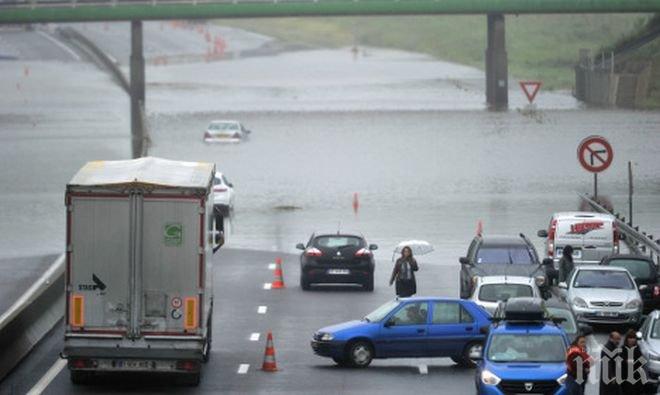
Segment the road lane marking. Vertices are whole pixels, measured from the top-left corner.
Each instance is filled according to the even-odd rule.
[[[67,366],[67,360],[59,358],[44,375],[30,390],[27,394],[30,395],[38,395],[42,393],[48,386],[57,375],[61,372],[63,368]]]
[[[270,290],[272,288],[272,284],[270,283],[264,283],[263,288],[265,290]]]
[[[260,333],[252,333],[250,337],[250,341],[259,341],[260,337]]]
[[[266,314],[267,310],[267,306],[259,306],[257,310],[258,314]]]
[[[237,374],[247,374],[248,371],[250,366],[249,364],[240,364],[238,370],[237,369]]]
[[[275,270],[276,266],[276,264],[275,263],[271,263],[268,265],[268,269],[271,270]]]
[[[425,364],[420,364],[419,366],[418,364],[419,374],[422,375],[427,375],[428,373],[428,366]]]
[[[52,36],[42,31],[37,31],[38,35],[39,34],[50,41],[73,57],[75,60],[80,61],[81,59],[79,55],[69,47],[68,46]]]

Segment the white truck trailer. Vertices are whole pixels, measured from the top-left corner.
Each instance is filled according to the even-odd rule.
[[[90,162],[80,169],[66,187],[66,300],[64,356],[68,361],[72,381],[76,383],[87,382],[98,372],[157,372],[177,374],[182,381],[191,385],[199,384],[202,363],[209,359],[212,337],[213,289],[212,255],[223,243],[222,218],[219,212],[215,212],[212,186],[215,166],[209,163],[183,162],[148,157],[134,160]]]

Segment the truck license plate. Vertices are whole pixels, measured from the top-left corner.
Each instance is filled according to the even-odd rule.
[[[150,364],[149,365],[149,361],[133,360],[127,360],[123,361],[117,361],[116,365],[120,368],[127,369],[148,369]]]
[[[346,275],[350,274],[350,270],[346,269],[328,269],[327,273],[331,275]]]

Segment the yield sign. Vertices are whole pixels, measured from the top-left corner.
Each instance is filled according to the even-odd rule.
[[[542,81],[520,81],[519,83],[529,102],[531,104],[534,100],[542,84]]]
[[[604,171],[609,167],[613,159],[613,149],[609,142],[603,136],[590,136],[586,138],[579,144],[577,153],[578,155],[578,159],[583,168],[592,173],[598,173]]]

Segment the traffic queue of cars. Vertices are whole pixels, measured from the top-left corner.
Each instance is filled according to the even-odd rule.
[[[524,236],[495,236],[478,234],[471,242],[465,257],[460,258],[460,298],[403,298],[390,301],[361,319],[323,328],[314,333],[311,345],[317,355],[329,357],[342,366],[367,367],[374,358],[449,357],[457,364],[469,367],[476,366],[475,385],[478,394],[514,394],[525,393],[564,394],[566,377],[565,359],[567,347],[580,334],[588,335],[594,331],[590,325],[615,325],[619,327],[640,327],[643,313],[651,312],[637,334],[652,378],[660,377],[660,311],[655,310],[660,302],[657,265],[650,258],[634,255],[619,255],[619,240],[623,240],[612,216],[585,212],[554,213],[547,230],[539,231],[539,236],[546,238],[546,258],[541,261],[532,243]],[[349,234],[319,234],[311,237],[307,245],[299,244],[301,251],[301,273],[306,276],[320,269],[323,274],[318,279],[331,282],[341,282],[330,270],[346,270],[337,275],[356,274],[358,251],[369,252],[376,246],[368,246],[363,237]],[[559,285],[552,298],[551,285],[558,268],[558,260],[567,244],[573,247],[574,268]],[[300,277],[303,289],[308,289],[311,277]],[[365,272],[373,282],[373,265]],[[331,243],[319,243],[318,237],[332,239]],[[369,253],[369,265],[373,264],[373,255]],[[325,266],[319,262],[322,256],[326,259]]]

